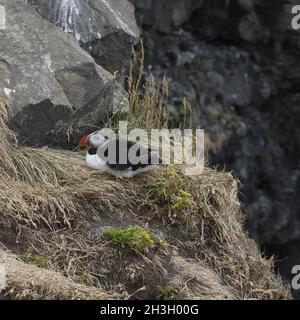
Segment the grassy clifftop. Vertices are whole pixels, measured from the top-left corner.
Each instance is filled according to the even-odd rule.
[[[237,197],[238,184],[229,173],[206,168],[200,177],[184,177],[179,167],[159,167],[155,170],[132,180],[125,180],[89,170],[85,165],[83,156],[73,152],[18,147],[15,136],[6,125],[9,109],[7,101],[0,95],[0,263],[7,268],[6,288],[0,294],[9,298],[70,298],[79,299],[86,298],[97,299],[102,298],[217,299],[285,299],[290,297],[289,290],[283,286],[280,280],[273,272],[273,262],[263,257],[255,243],[248,238],[243,226],[244,219]],[[55,291],[52,287],[55,278]]]

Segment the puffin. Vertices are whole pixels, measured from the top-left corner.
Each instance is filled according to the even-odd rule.
[[[163,163],[162,161],[156,153],[150,148],[146,148],[135,142],[123,139],[111,139],[108,137],[104,137],[98,130],[81,138],[78,146],[82,149],[87,149],[86,158],[86,163],[88,167],[95,170],[109,172],[125,178],[131,178],[143,172],[150,170],[154,165]],[[129,157],[129,152],[133,147],[140,162],[135,163],[131,163]],[[114,154],[113,161],[109,161],[108,156],[109,150],[112,150]]]

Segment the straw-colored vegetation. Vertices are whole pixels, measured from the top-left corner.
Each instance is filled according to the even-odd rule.
[[[83,300],[88,299],[92,300],[107,299],[112,299],[117,298],[112,294],[110,295],[98,289],[79,284],[65,277],[59,273],[39,268],[16,259],[13,255],[5,251],[0,251],[0,264],[4,266],[6,271],[6,280],[5,289],[0,295],[6,299],[54,299]]]
[[[152,74],[144,78],[144,50],[143,43],[141,40],[140,51],[138,55],[134,49],[132,49],[132,56],[129,74],[127,80],[128,84],[129,102],[129,109],[120,108],[112,117],[108,123],[108,126],[117,129],[119,121],[127,121],[129,130],[137,128],[142,128],[146,130],[168,128],[169,121],[168,100],[169,89],[167,79],[164,77],[160,83],[157,82]]]
[[[6,122],[9,115],[9,106],[2,93],[0,99],[0,260],[8,269],[7,287],[1,294],[10,298],[75,298],[135,298],[186,299],[285,299],[290,297],[289,291],[273,272],[273,261],[263,258],[256,244],[249,239],[243,228],[244,217],[237,199],[237,183],[230,174],[206,168],[200,177],[184,177],[180,167],[172,168],[161,166],[132,180],[126,180],[90,170],[86,167],[82,156],[74,152],[26,148],[17,146],[16,137],[7,127]],[[37,268],[42,256],[43,268]],[[132,98],[131,104],[135,106],[137,98]],[[13,253],[14,257],[8,254],[7,250]],[[163,242],[168,245],[156,245]]]

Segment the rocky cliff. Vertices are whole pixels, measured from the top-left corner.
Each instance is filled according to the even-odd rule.
[[[137,17],[145,38],[148,65],[155,74],[167,74],[170,82],[174,106],[181,104],[178,98],[183,95],[187,97],[194,109],[194,125],[202,125],[207,133],[207,141],[213,161],[229,170],[233,170],[235,176],[239,178],[243,186],[239,197],[248,216],[248,226],[251,236],[261,243],[272,245],[272,250],[279,244],[286,244],[300,237],[299,195],[300,175],[299,149],[300,145],[299,122],[300,118],[299,99],[300,80],[299,75],[299,33],[291,29],[291,9],[298,1],[257,1],[253,0],[219,1],[179,1],[180,5],[175,1],[136,1]],[[179,117],[180,113],[174,115]]]
[[[40,17],[31,6],[23,1],[9,1],[1,0],[0,5],[5,6],[7,19],[7,28],[0,31],[2,45],[0,49],[0,70],[1,74],[0,85],[13,103],[13,114],[9,124],[20,136],[20,142],[35,145],[55,145],[66,146],[77,143],[79,137],[85,132],[95,125],[103,124],[108,115],[127,101],[123,90],[116,81],[113,75],[97,64],[91,56],[80,47],[73,35],[64,32]]]
[[[107,0],[63,0],[65,1],[57,0],[52,1],[44,0],[27,0],[28,3],[32,4],[42,17],[59,27],[65,32],[73,34],[82,47],[88,51],[95,59],[97,63],[112,72],[126,70],[129,64],[132,45],[133,45],[139,40],[139,33],[134,14],[134,7],[129,1]]]

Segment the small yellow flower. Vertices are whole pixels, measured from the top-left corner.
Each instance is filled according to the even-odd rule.
[[[154,241],[152,240],[149,241],[149,242],[152,247],[154,245]]]
[[[182,199],[183,198],[177,197],[176,200],[177,203],[181,203]]]
[[[193,196],[191,194],[181,189],[180,188],[179,193],[182,197],[190,198]]]
[[[179,192],[180,195],[184,196],[185,192],[184,190],[180,189]]]
[[[175,176],[174,175],[174,172],[169,170],[168,172],[168,176],[171,177]]]
[[[144,239],[149,242],[152,241],[149,235],[150,234],[145,233],[144,235]]]

